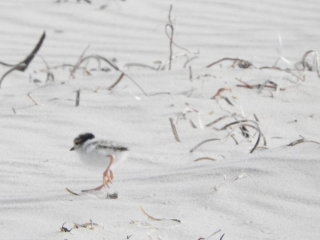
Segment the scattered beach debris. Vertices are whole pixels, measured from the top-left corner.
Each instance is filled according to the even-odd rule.
[[[69,228],[67,228],[63,226],[67,223],[65,221],[62,225],[61,229],[60,227],[61,232],[72,232],[70,231],[74,228],[67,229]]]
[[[77,196],[81,196],[86,195],[89,193],[90,195],[90,193],[94,193],[96,191],[92,190],[93,191],[88,190],[84,190],[81,192],[77,192],[73,191],[68,188],[66,188],[67,191],[73,195]],[[107,195],[103,197],[95,196],[101,199],[116,199],[118,198],[118,194],[116,193],[107,193]]]
[[[100,225],[96,223],[95,223],[90,219],[89,223],[79,224],[74,222],[74,229],[85,228],[87,228],[91,230],[94,230],[94,227],[97,226],[102,226]]]

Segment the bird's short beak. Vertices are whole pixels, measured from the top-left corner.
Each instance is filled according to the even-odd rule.
[[[74,147],[73,147],[69,150],[72,151],[76,148]]]

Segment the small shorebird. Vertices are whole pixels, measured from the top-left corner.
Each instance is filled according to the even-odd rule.
[[[96,191],[100,191],[104,187],[111,183],[114,178],[114,175],[111,169],[114,163],[119,162],[125,158],[128,152],[128,148],[107,140],[97,139],[95,137],[92,133],[85,133],[80,135],[74,139],[74,146],[70,150],[78,153],[80,160],[87,164],[91,166],[103,167],[107,167],[103,174],[103,184],[96,188],[88,190],[81,190],[84,192],[95,190]]]

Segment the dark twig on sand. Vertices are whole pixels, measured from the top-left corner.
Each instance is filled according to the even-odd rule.
[[[312,70],[317,72],[319,79],[320,77],[319,55],[318,52],[314,50],[309,50],[311,51],[307,51],[304,55],[301,61],[303,66],[303,70],[305,70],[307,68],[307,64],[306,59],[309,54],[313,53],[314,55]]]
[[[201,161],[201,160],[205,160],[216,161],[216,159],[208,157],[200,157],[202,158],[198,158],[194,160],[194,162]]]
[[[89,44],[82,53],[78,59],[72,70],[70,72],[70,78],[71,76],[74,77],[74,74],[77,69],[80,65],[82,63],[83,57],[85,53],[90,46]]]
[[[254,153],[253,152],[257,147],[260,141],[261,137],[263,138],[264,142],[264,146],[266,146],[266,140],[260,128],[258,123],[252,120],[238,120],[240,121],[235,121],[226,125],[220,129],[219,130],[219,131],[224,130],[228,129],[227,128],[232,126],[234,125],[238,126],[243,132],[243,127],[249,127],[255,129],[258,133],[258,137],[256,142],[254,146],[251,150],[250,153]],[[246,133],[247,135],[247,132]]]
[[[293,146],[299,144],[299,143],[308,142],[319,144],[320,144],[320,142],[314,140],[302,138],[303,139],[299,139],[294,141],[287,145],[288,146]]]
[[[39,50],[44,40],[46,35],[45,32],[44,32],[41,37],[37,44],[31,53],[22,61],[14,66],[9,70],[3,74],[0,80],[0,88],[2,82],[7,75],[13,71],[17,70],[18,71],[25,71],[25,70],[31,62]]]
[[[221,59],[217,61],[212,63],[205,67],[209,68],[223,61],[233,61],[235,65],[236,64],[237,64],[239,68],[243,68],[246,69],[252,67],[254,67],[255,68],[253,64],[248,61],[242,59],[234,58],[225,58]]]
[[[75,105],[76,107],[79,106],[80,102],[80,89],[76,91],[76,101]]]
[[[107,89],[110,90],[111,90],[121,81],[125,74],[123,73],[121,73],[121,74],[117,80]]]
[[[144,210],[142,206],[139,207],[141,207],[141,211],[142,211],[144,215],[148,217],[148,219],[156,221],[159,221],[168,220],[180,223],[182,222],[178,219],[174,219],[158,218],[154,217],[149,214]]]
[[[230,91],[231,93],[231,88],[220,88],[215,95],[210,98],[213,99],[214,99],[218,96],[220,96],[221,92],[226,91]]]
[[[192,153],[193,152],[198,148],[205,143],[213,141],[222,140],[220,139],[215,138],[213,139],[208,139],[204,141],[201,142],[194,147],[188,152]]]
[[[193,67],[189,66],[189,77],[190,81],[193,81],[193,77],[192,68]]]
[[[169,59],[169,70],[171,70],[172,63],[173,47],[173,43],[174,27],[171,19],[172,5],[170,5],[170,7],[168,17],[168,24],[166,24],[166,34],[167,32],[167,28],[170,28],[171,32],[169,36],[169,34],[167,34],[170,40],[169,45],[169,52],[170,50]]]
[[[176,142],[181,142],[178,135],[175,125],[172,118],[169,118],[172,130],[176,140],[178,141]]]

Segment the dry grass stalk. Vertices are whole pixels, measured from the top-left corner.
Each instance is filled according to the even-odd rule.
[[[33,101],[35,105],[39,105],[37,101],[31,96],[31,93],[28,93],[27,96]]]
[[[263,138],[264,142],[264,146],[266,146],[266,140],[263,134],[262,133],[258,123],[254,121],[250,120],[240,120],[227,124],[218,131],[225,130],[229,127],[235,125],[241,129],[242,131],[243,129],[243,127],[249,127],[255,129],[258,133],[258,137],[256,142],[254,146],[250,151],[250,153],[254,153],[253,152],[257,147],[260,141],[261,137]],[[247,132],[244,133],[247,134]]]
[[[53,82],[54,80],[54,74],[50,71],[50,67],[49,66],[45,60],[42,56],[38,54],[37,56],[39,56],[42,60],[44,63],[46,67],[46,70],[42,71],[44,72],[48,73],[47,74],[46,82],[50,81],[50,77]]]
[[[204,141],[201,142],[194,147],[188,152],[192,153],[193,152],[198,148],[205,143],[213,141],[222,140],[220,139],[214,138],[212,139],[208,139]]]
[[[319,78],[320,76],[319,59],[319,55],[317,51],[313,50],[309,50],[311,51],[307,51],[303,56],[302,61],[301,61],[303,66],[303,70],[305,70],[307,68],[307,64],[306,59],[309,54],[313,53],[314,55],[312,69],[310,70],[315,71],[316,71],[318,75]]]
[[[217,92],[213,97],[210,98],[213,99],[214,99],[218,96],[222,96],[220,94],[222,93],[220,92],[226,91],[230,91],[231,93],[231,88],[220,88]]]
[[[24,60],[19,63],[15,65],[9,70],[3,74],[0,80],[0,88],[2,82],[7,75],[13,71],[17,70],[18,71],[25,71],[25,70],[31,62],[39,50],[44,40],[46,35],[45,32],[44,32],[41,37],[34,49],[32,51]],[[10,66],[12,66],[11,64]]]
[[[80,194],[74,192],[67,188],[66,189],[67,191],[72,194],[78,196],[80,196]]]
[[[185,69],[187,65],[187,64],[194,60],[198,58],[198,56],[195,56],[189,59],[190,58],[188,58],[185,63],[184,66]],[[187,49],[184,50],[189,51]],[[196,54],[200,54],[198,53],[200,52],[196,53]],[[175,45],[177,46],[176,43]],[[182,49],[184,49],[183,47]]]
[[[119,68],[118,71],[120,71],[122,73],[134,83],[144,94],[145,96],[149,96],[148,95],[140,86],[141,85],[138,85],[136,81],[127,74],[121,70]]]
[[[234,135],[234,134],[229,135],[232,137],[236,144],[237,146],[238,144],[238,143]]]
[[[109,90],[111,90],[121,81],[125,74],[123,73],[121,73],[121,74],[117,80],[116,81],[116,82],[111,85],[108,89]]]
[[[91,45],[88,45],[83,52],[82,52],[73,68],[70,72],[70,78],[71,76],[74,77],[74,73],[75,73],[77,69],[80,65],[82,62],[83,57],[85,53],[88,49],[90,46]]]
[[[178,141],[176,142],[181,142],[178,135],[175,125],[172,118],[169,118],[172,130],[176,140]]]
[[[168,35],[170,40],[169,45],[169,49],[170,53],[169,58],[169,70],[171,70],[172,63],[173,47],[173,43],[174,27],[171,19],[172,5],[171,3],[170,6],[168,17],[168,24],[166,24],[166,34],[167,32],[167,28],[169,27],[171,31],[170,35],[168,34],[166,35]]]
[[[251,89],[259,89],[260,93],[263,88],[270,88],[276,91],[278,90],[276,89],[279,89],[281,91],[285,91],[286,89],[284,88],[277,88],[277,85],[271,84],[268,85],[269,79],[268,81],[264,83],[266,84],[257,84],[251,85],[247,84],[243,85],[238,84],[235,86],[240,87]]]
[[[125,67],[129,67],[127,68],[132,67],[139,67],[151,69],[157,71],[161,68],[160,67],[159,65],[158,68],[155,68],[155,67],[140,63],[128,63],[123,66]]]
[[[119,69],[116,65],[115,63],[108,59],[100,55],[94,54],[90,55],[89,55],[82,58],[79,65],[83,63],[83,62],[88,60],[92,58],[96,59],[97,60],[99,64],[99,69],[100,67],[100,60],[101,60],[107,63],[115,70],[119,71]]]
[[[189,66],[189,77],[190,81],[193,81],[193,77],[192,68],[193,67]]]
[[[169,219],[163,218],[159,219],[161,218],[156,218],[150,215],[144,210],[142,206],[139,207],[141,207],[141,211],[144,212],[142,213],[148,217],[148,219],[156,221],[160,221],[167,220],[173,221],[181,223],[182,222],[178,219]]]
[[[235,117],[235,114],[231,115],[232,116],[228,115],[225,115],[221,117],[206,125],[206,127],[210,127],[220,121],[228,117]]]
[[[76,91],[76,101],[75,105],[76,107],[79,106],[80,102],[80,89]]]
[[[201,160],[205,160],[216,161],[216,159],[208,157],[200,157],[202,158],[198,158],[194,160],[194,162],[201,161]]]
[[[295,141],[294,141],[287,145],[288,146],[292,146],[296,145],[300,143],[306,142],[310,142],[318,144],[320,144],[320,142],[314,140],[302,138],[303,139],[299,139]]]
[[[189,122],[193,128],[197,128],[197,127],[194,122],[190,119],[189,118]]]
[[[253,64],[248,61],[236,58],[224,58],[222,59],[212,63],[205,67],[208,68],[209,68],[223,61],[232,61],[234,62],[233,65],[236,64],[241,68],[246,68],[244,69],[248,68],[253,67],[255,68]]]

